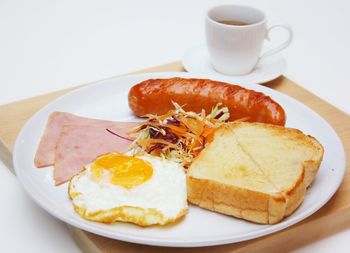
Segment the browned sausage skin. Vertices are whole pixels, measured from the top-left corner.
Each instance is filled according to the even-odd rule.
[[[221,103],[229,108],[230,114],[230,121],[246,117],[249,117],[248,121],[253,122],[261,122],[284,126],[286,119],[285,113],[282,107],[268,96],[260,92],[246,89],[240,86],[206,79],[189,79],[176,77],[167,79],[150,79],[137,84],[130,89],[128,97],[130,109],[138,116],[142,116],[146,114],[163,114],[174,108],[172,101],[176,102],[180,105],[185,105],[184,109],[187,111],[201,112],[202,108],[208,113],[217,103]]]

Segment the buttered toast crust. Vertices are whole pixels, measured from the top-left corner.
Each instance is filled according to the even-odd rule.
[[[274,224],[293,213],[303,201],[307,187],[311,184],[316,175],[323,157],[323,147],[315,138],[305,135],[300,130],[259,123],[252,123],[238,122],[225,125],[216,131],[213,142],[208,145],[195,160],[189,168],[187,175],[188,201],[205,209],[263,224]],[[253,183],[262,178],[267,179],[261,184]],[[228,172],[233,175],[232,180],[227,178]],[[236,154],[240,155],[239,159],[231,158]]]

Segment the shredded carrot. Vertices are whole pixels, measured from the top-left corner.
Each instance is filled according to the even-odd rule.
[[[139,140],[138,143],[143,146],[147,146],[145,147],[152,145],[150,144],[155,144],[159,143],[167,145],[170,147],[175,149],[178,148],[177,145],[173,144],[162,139],[147,139],[145,140]]]

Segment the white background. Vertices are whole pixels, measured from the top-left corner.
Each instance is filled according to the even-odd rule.
[[[350,2],[343,0],[328,1],[312,0],[280,0],[240,1],[180,0],[166,1],[156,0],[138,1],[134,0],[126,1],[48,1],[0,0],[0,104],[6,103],[60,89],[181,59],[186,50],[204,42],[204,16],[207,9],[212,6],[224,3],[242,3],[260,8],[267,13],[269,24],[286,23],[291,25],[295,34],[295,38],[291,46],[283,52],[288,64],[285,75],[335,106],[350,114],[349,90],[350,28]],[[8,172],[5,166],[0,163],[0,236],[1,240],[0,252],[79,252],[64,224],[51,217],[33,203],[23,191],[13,175]],[[295,252],[348,252],[350,248],[350,229],[349,229],[295,250]],[[276,44],[284,38],[285,34],[277,31],[270,36]]]

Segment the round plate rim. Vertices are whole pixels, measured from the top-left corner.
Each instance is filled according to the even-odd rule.
[[[21,145],[21,139],[27,129],[28,124],[32,121],[45,110],[50,106],[54,105],[67,96],[71,96],[78,93],[82,90],[87,89],[100,84],[101,82],[124,79],[127,79],[131,77],[145,77],[145,79],[152,78],[173,77],[177,76],[193,78],[206,78],[230,82],[230,78],[226,78],[210,74],[198,74],[182,72],[155,72],[153,73],[147,73],[110,78],[81,87],[69,92],[62,96],[54,100],[34,114],[25,124],[22,128],[16,140],[13,153],[13,161],[16,174],[23,187],[24,187],[30,197],[41,207],[49,213],[59,219],[69,224],[89,232],[97,234],[114,239],[135,243],[157,246],[176,247],[190,247],[209,246],[220,245],[238,242],[256,238],[279,231],[305,219],[318,210],[331,198],[339,187],[343,179],[345,172],[345,151],[340,139],[335,131],[326,120],[324,120],[321,116],[311,109],[297,100],[287,95],[268,87],[255,84],[241,83],[240,85],[250,87],[248,88],[257,87],[260,89],[268,91],[273,94],[277,94],[288,100],[293,102],[307,110],[322,121],[331,130],[333,135],[337,138],[336,141],[338,146],[342,147],[342,151],[339,155],[343,165],[341,169],[343,173],[338,175],[336,186],[338,186],[328,193],[327,197],[314,208],[305,213],[301,218],[284,221],[274,225],[270,225],[258,232],[254,232],[248,233],[243,236],[232,238],[229,237],[211,241],[188,241],[184,242],[179,240],[178,241],[174,240],[170,242],[166,240],[144,238],[139,236],[119,235],[112,236],[109,234],[102,231],[97,232],[88,225],[75,219],[68,219],[59,213],[59,211],[50,209],[42,203],[40,201],[38,197],[36,197],[35,192],[26,182],[24,177],[23,170],[18,165],[17,155]]]

